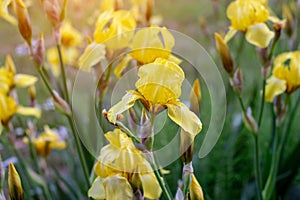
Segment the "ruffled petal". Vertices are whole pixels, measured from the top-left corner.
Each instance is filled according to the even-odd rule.
[[[20,87],[26,87],[31,86],[35,84],[37,82],[38,78],[34,76],[23,74],[18,74],[14,76],[14,81],[15,85],[19,86]]]
[[[284,80],[279,79],[274,76],[271,76],[267,81],[265,97],[265,100],[268,102],[273,102],[274,97],[279,95],[283,93],[286,89],[287,88],[286,83],[286,81]]]
[[[266,24],[262,23],[258,23],[249,27],[248,28],[246,32],[246,40],[250,43],[261,48],[266,48],[269,44],[271,40],[274,36],[274,32],[270,31]]]
[[[140,78],[135,85],[139,92],[143,95],[145,99],[149,101],[153,104],[161,104],[163,105],[169,101],[174,100],[180,97],[181,91],[181,86],[184,79],[184,73],[182,69],[175,63],[162,58],[158,58],[152,63],[144,65],[139,68],[138,75]]]
[[[105,58],[105,52],[106,54],[105,47],[103,44],[90,43],[86,48],[84,52],[79,59],[79,67],[81,70],[89,72],[92,66],[96,64]]]
[[[186,105],[180,102],[173,102],[166,105],[168,108],[168,116],[185,131],[192,135],[192,137],[196,136],[202,129],[202,124],[199,118],[191,111],[189,109]]]
[[[133,107],[136,100],[144,98],[140,95],[140,94],[134,91],[128,91],[123,97],[121,101],[116,104],[112,107],[110,109],[107,114],[107,117],[110,122],[114,124],[116,123],[117,116],[130,108]]]
[[[144,197],[148,198],[149,199],[158,199],[161,195],[162,191],[158,182],[154,174],[152,173],[142,174],[141,177],[142,185],[144,193]]]
[[[99,200],[105,199],[105,190],[103,184],[103,179],[99,177],[97,177],[94,181],[91,187],[88,192],[88,197]]]
[[[108,177],[103,181],[103,185],[104,185],[106,196],[106,200],[132,200],[133,195],[132,190],[132,189],[126,178],[121,176],[122,175],[116,174],[118,175]]]

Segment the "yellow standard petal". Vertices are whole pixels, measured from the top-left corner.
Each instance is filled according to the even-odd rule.
[[[133,58],[144,64],[153,62],[157,57],[168,59],[175,42],[173,35],[169,32],[167,28],[163,27],[149,27],[138,31],[133,38],[132,42],[131,47],[133,51],[130,54]]]
[[[105,190],[103,184],[103,179],[99,177],[97,177],[94,181],[91,187],[88,192],[88,197],[95,199],[96,199],[100,200],[105,199]]]
[[[171,101],[175,100],[180,97],[181,93],[181,86],[184,79],[184,72],[177,64],[161,58],[158,58],[152,63],[144,65],[139,68],[138,75],[140,78],[135,84],[137,89],[143,96],[143,97],[153,105],[158,104],[164,105]]]
[[[274,97],[279,95],[285,92],[286,88],[287,88],[286,83],[286,81],[284,80],[279,79],[274,76],[271,76],[267,81],[266,89],[265,100],[268,102],[273,102]]]
[[[25,74],[18,74],[14,76],[14,82],[16,86],[23,87],[28,87],[33,85],[37,82],[38,78],[37,77]]]
[[[116,174],[118,175],[107,177],[103,182],[103,183],[105,190],[106,196],[106,200],[132,200],[133,194],[132,189],[129,183],[126,178],[121,176],[122,175]]]
[[[189,109],[186,105],[180,102],[171,102],[168,104],[165,105],[168,107],[168,116],[185,131],[190,134],[191,134],[192,137],[195,137],[202,129],[202,124],[199,118],[191,111]]]
[[[269,44],[271,40],[274,36],[274,32],[270,31],[266,24],[262,23],[258,23],[249,27],[248,28],[246,32],[246,40],[250,43],[261,48],[266,48]]]
[[[239,30],[244,32],[245,31],[251,26],[258,23],[263,23],[267,21],[269,16],[269,12],[266,3],[259,0],[236,0],[232,2],[231,2],[227,8],[227,12],[226,10],[227,16],[231,22],[231,27],[234,29]]]
[[[90,43],[86,48],[84,52],[79,59],[79,67],[81,70],[89,72],[92,66],[96,64],[102,60],[105,59],[105,55],[106,51],[105,50],[105,46],[102,44]]]
[[[130,108],[133,107],[136,100],[143,98],[143,97],[136,92],[134,91],[128,91],[123,97],[121,101],[110,108],[108,112],[107,117],[110,122],[114,124],[116,123],[117,116]]]

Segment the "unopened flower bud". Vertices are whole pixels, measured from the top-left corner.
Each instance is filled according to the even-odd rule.
[[[274,110],[276,114],[276,123],[278,127],[283,121],[286,115],[287,111],[287,106],[283,106],[282,99],[283,98],[279,95],[274,98]]]
[[[282,8],[283,15],[286,20],[286,26],[285,31],[290,38],[292,35],[293,34],[295,21],[294,16],[291,10],[288,6],[284,4]]]
[[[194,82],[190,95],[190,110],[196,114],[198,116],[200,113],[200,106],[201,94],[200,83],[198,79],[197,78]]]
[[[190,186],[190,195],[191,199],[204,200],[204,196],[203,193],[202,188],[198,182],[194,174],[192,174],[192,178]]]
[[[237,68],[237,69],[234,74],[233,77],[230,77],[230,83],[233,88],[233,89],[237,94],[238,95],[240,96],[242,92],[243,88],[243,77],[242,72],[240,68]]]
[[[35,107],[36,101],[36,90],[34,85],[33,85],[28,88],[28,92],[29,94],[31,107]]]
[[[47,17],[50,21],[53,27],[55,28],[59,26],[60,26],[61,23],[59,11],[59,5],[57,0],[42,0],[43,4],[44,11]]]
[[[128,122],[129,129],[136,131],[137,129],[138,120],[134,110],[135,109],[131,108],[128,110],[127,120]]]
[[[142,112],[140,122],[140,131],[139,131],[141,135],[141,139],[142,137],[143,139],[144,140],[151,136],[151,132],[152,132],[150,120],[148,117],[145,109],[142,109]]]
[[[19,30],[22,36],[25,40],[30,48],[31,49],[32,31],[30,20],[28,13],[27,8],[23,1],[24,0],[15,0],[14,2],[15,10],[18,20],[18,24]]]
[[[43,33],[40,33],[40,37],[38,41],[37,40],[37,44],[36,48],[33,53],[33,59],[38,67],[42,66],[43,64],[43,58],[45,49],[44,42],[44,38]]]
[[[142,186],[142,179],[140,173],[138,173],[138,169],[136,169],[136,172],[132,173],[131,179],[130,182],[136,189],[140,189],[144,188]]]
[[[15,65],[10,55],[7,55],[6,58],[5,66],[7,70],[13,73],[13,74],[17,74],[16,73]]]
[[[218,51],[221,57],[222,62],[224,69],[228,72],[231,77],[234,69],[234,64],[231,56],[227,45],[223,38],[217,33],[215,33],[216,45]]]
[[[9,193],[10,199],[15,200],[22,200],[24,199],[24,195],[22,187],[21,180],[18,173],[13,164],[14,163],[11,163],[9,164],[8,179]]]
[[[254,118],[252,114],[252,111],[250,107],[247,109],[247,113],[243,115],[244,122],[246,127],[251,133],[256,135],[258,131],[258,127],[257,123]]]
[[[71,113],[71,110],[67,102],[62,98],[60,96],[57,92],[53,90],[53,95],[54,93],[53,99],[55,106],[61,113],[68,115]]]

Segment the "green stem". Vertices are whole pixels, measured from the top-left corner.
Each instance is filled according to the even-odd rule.
[[[259,141],[258,134],[252,134],[254,138],[254,152],[255,150],[254,158],[254,162],[255,168],[256,182],[258,191],[258,195],[259,199],[263,199],[262,194],[262,185],[261,174],[260,165],[259,148]],[[246,108],[241,97],[242,96],[237,95],[239,100],[240,105],[242,109],[243,114],[246,116],[247,116]],[[246,117],[246,120],[249,120],[248,117]]]
[[[42,66],[41,65],[38,69],[38,71],[42,79],[42,80],[44,83],[47,89],[50,93],[53,98],[55,96],[50,83],[49,83],[48,79],[45,74],[44,71],[44,67]]]
[[[62,56],[61,47],[61,45],[60,44],[56,44],[59,57],[61,71],[63,84],[64,92],[67,103],[70,105],[70,101],[68,89],[67,84],[67,80],[66,75],[65,68]]]
[[[292,125],[295,117],[294,117],[297,112],[298,109],[300,104],[300,95],[299,95],[296,102],[294,108],[293,106],[292,112],[289,117],[287,124],[286,131],[285,129],[285,134],[283,134],[283,139],[281,144],[282,148],[280,154],[280,156],[282,156],[282,152],[284,152],[285,145],[284,145],[286,141],[289,137],[291,130]]]
[[[156,177],[165,196],[167,200],[172,200],[172,196],[170,191],[169,190],[166,182],[163,175],[161,173],[159,167],[158,167],[156,158],[154,152],[153,154],[154,142],[154,119],[155,117],[152,113],[150,117],[151,129],[149,149],[152,155],[152,160],[150,163],[154,171],[154,173]]]
[[[263,78],[263,83],[262,88],[263,86],[262,91],[263,89],[262,94],[261,103],[259,116],[258,121],[258,127],[260,127],[262,120],[263,112],[264,110],[265,100],[266,84],[266,78]]]
[[[89,178],[88,168],[86,164],[85,159],[83,152],[82,146],[80,142],[79,135],[74,123],[74,121],[72,115],[66,115],[68,119],[68,121],[70,125],[73,135],[75,139],[75,143],[80,160],[81,164],[83,170],[86,183],[89,189],[91,186],[91,184]]]
[[[67,118],[71,128],[73,136],[75,139],[75,143],[77,151],[77,152],[79,155],[80,160],[84,175],[87,186],[88,186],[89,189],[91,185],[89,179],[89,177],[88,168],[86,164],[82,148],[78,134],[77,130],[75,127],[75,126],[72,113],[70,115],[66,115]],[[43,66],[41,66],[38,71],[41,76],[44,83],[45,83],[46,87],[50,93],[53,98],[55,95],[52,89],[51,85],[48,80],[43,71]]]
[[[262,186],[261,173],[259,155],[259,140],[258,135],[254,135],[255,151],[255,170],[256,178],[256,182],[258,189],[258,196],[260,200],[263,199],[262,196]]]
[[[164,194],[167,200],[172,200],[172,196],[169,192],[167,188],[165,180],[163,178],[160,173],[160,169],[158,168],[156,163],[155,158],[152,158],[152,161],[149,161],[151,166],[154,171],[154,173]],[[153,153],[152,155],[154,156]]]
[[[264,200],[269,200],[272,196],[274,189],[276,181],[277,174],[278,168],[279,155],[278,151],[279,137],[279,126],[276,126],[275,135],[275,139],[272,154],[272,158],[271,169],[269,173],[265,187],[263,191],[263,196]]]

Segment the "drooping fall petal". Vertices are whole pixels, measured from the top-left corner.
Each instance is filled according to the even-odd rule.
[[[259,23],[248,27],[246,34],[246,40],[250,43],[261,48],[266,48],[269,44],[271,40],[274,36],[274,32],[270,31],[266,24],[262,23]]]
[[[275,96],[277,96],[285,92],[286,88],[287,88],[286,83],[286,81],[284,80],[279,79],[274,76],[271,76],[267,81],[265,97],[265,100],[268,102],[273,102]]]
[[[158,199],[161,195],[162,191],[158,182],[154,174],[152,173],[148,173],[146,174],[142,174],[141,176],[142,184],[143,188],[144,196],[149,199]]]
[[[128,91],[123,97],[121,101],[114,105],[108,112],[107,117],[110,122],[115,124],[118,114],[120,114],[132,107],[133,107],[136,100],[143,98],[140,94],[134,91]]]
[[[88,192],[88,197],[95,199],[96,199],[100,200],[105,199],[105,190],[103,184],[103,179],[99,177],[97,177],[94,181],[91,187]]]
[[[186,105],[180,102],[173,102],[168,104],[167,103],[168,111],[168,116],[177,124],[184,130],[190,134],[191,134],[192,137],[195,137],[202,129],[202,124],[199,118],[191,111],[189,109]]]
[[[132,200],[133,192],[132,194],[132,189],[129,183],[126,178],[118,174],[116,174],[116,175],[105,178],[105,179],[103,182],[106,194],[106,199],[109,200],[121,200],[119,199],[126,200]]]

